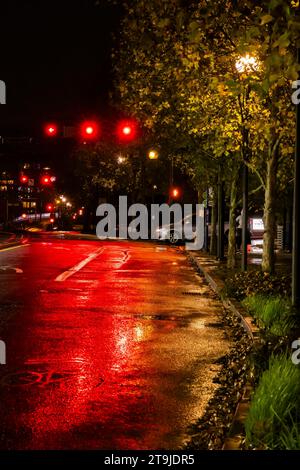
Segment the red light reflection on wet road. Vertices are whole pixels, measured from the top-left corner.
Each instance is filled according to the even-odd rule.
[[[0,291],[5,311],[14,302],[13,313],[2,335],[7,340],[8,364],[0,368],[0,399],[5,405],[0,412],[2,434],[0,448],[30,449],[142,449],[175,448],[181,445],[188,424],[199,416],[201,400],[201,386],[195,372],[203,375],[197,362],[205,350],[205,361],[214,360],[224,349],[211,344],[211,334],[222,335],[214,329],[202,330],[200,307],[205,307],[208,315],[217,315],[214,300],[203,297],[201,306],[192,298],[181,294],[183,287],[195,286],[195,275],[183,256],[171,250],[157,252],[154,245],[119,243],[103,243],[104,251],[61,283],[55,280],[59,274],[70,269],[99,248],[99,244],[75,241],[54,242],[48,243],[35,243],[14,253],[0,254],[7,262],[20,265],[24,274],[20,278],[13,274],[5,276],[6,288]]]

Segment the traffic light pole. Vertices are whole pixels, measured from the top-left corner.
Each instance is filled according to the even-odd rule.
[[[295,152],[294,175],[294,189],[293,212],[293,239],[292,262],[292,302],[294,306],[299,307],[300,305],[300,222],[299,218],[300,202],[300,105],[299,102],[296,106],[296,135]],[[297,52],[298,63],[300,64],[300,47],[298,47]]]

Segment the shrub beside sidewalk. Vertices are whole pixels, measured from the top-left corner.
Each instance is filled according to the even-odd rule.
[[[247,418],[245,424],[245,448],[252,449],[300,449],[300,367],[292,363],[291,356],[291,345],[299,327],[299,315],[293,308],[290,301],[291,287],[291,276],[282,274],[272,275],[253,270],[245,273],[235,273],[226,280],[224,292],[229,296],[239,300],[243,306],[253,318],[260,330],[260,347],[252,354],[253,364],[253,383],[254,389]]]
[[[254,322],[259,329],[259,334],[253,349],[249,349],[248,359],[252,365],[249,370],[248,377],[252,391],[242,427],[243,433],[238,432],[236,438],[240,443],[240,448],[249,449],[274,449],[278,450],[295,449],[300,449],[300,366],[295,365],[292,361],[292,343],[300,334],[300,316],[291,305],[291,274],[281,273],[274,275],[263,273],[258,266],[250,266],[248,271],[244,273],[228,270],[223,263],[218,262],[211,256],[200,253],[196,257],[201,271],[208,274],[212,281],[212,285],[224,299],[235,299],[235,305],[240,304],[242,312],[251,316]],[[235,424],[229,433],[230,441],[235,441],[234,433]]]
[[[262,375],[252,398],[251,404],[245,425],[246,437],[246,443],[250,448],[263,449],[287,449],[291,450],[300,449],[300,368],[293,364],[290,357],[285,354],[275,356],[271,356],[269,360],[268,368]]]

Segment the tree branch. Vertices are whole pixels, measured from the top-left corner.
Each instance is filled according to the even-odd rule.
[[[264,188],[264,185],[261,185],[259,186],[253,190],[249,192],[249,196],[254,194],[260,190]],[[240,205],[242,203],[242,199],[241,199],[237,201],[237,205]]]

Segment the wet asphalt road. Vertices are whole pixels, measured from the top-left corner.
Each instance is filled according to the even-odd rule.
[[[221,305],[187,262],[185,256],[176,249],[153,244],[115,241],[107,242],[80,240],[38,239],[25,245],[0,252],[0,338],[7,343],[7,365],[0,365],[0,449],[178,449],[189,437],[189,426],[201,416],[215,386],[212,381],[219,368],[215,361],[227,352],[229,345],[222,329],[218,325]]]

